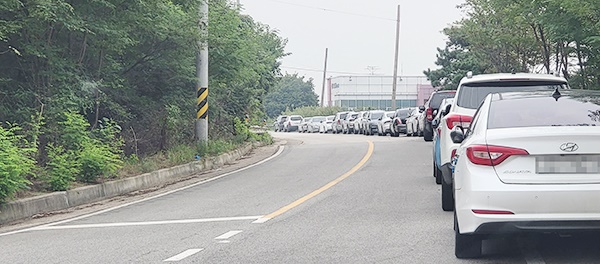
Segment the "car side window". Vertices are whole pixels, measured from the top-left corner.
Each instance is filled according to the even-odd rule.
[[[486,101],[482,102],[480,106],[477,110],[474,115],[473,120],[470,126],[469,127],[469,135],[474,133],[475,130],[476,132],[477,123],[478,125],[480,118],[481,120],[481,111],[482,107],[485,102]]]

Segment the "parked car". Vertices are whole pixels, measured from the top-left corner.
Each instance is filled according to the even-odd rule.
[[[308,127],[307,132],[310,133],[316,133],[320,132],[320,127],[322,123],[326,121],[326,117],[322,116],[316,116],[311,118],[308,124]]]
[[[358,117],[359,113],[355,112],[349,112],[346,116],[346,117],[342,122],[342,132],[345,134],[349,134],[354,133],[355,129],[355,125],[354,122]]]
[[[340,133],[343,131],[343,127],[342,122],[346,117],[348,113],[349,112],[338,112],[334,117],[332,125],[332,132],[335,134]]]
[[[289,117],[285,115],[282,115],[278,116],[274,123],[274,131],[276,132],[283,131],[284,123],[287,119]]]
[[[377,133],[378,133],[378,123],[380,119],[384,116],[385,112],[386,111],[378,110],[371,110],[368,115],[367,118],[367,122],[364,129],[365,135],[373,135]]]
[[[409,136],[421,136],[421,130],[419,126],[419,120],[423,113],[423,107],[419,108],[417,108],[413,110],[406,120],[406,135]]]
[[[325,121],[321,123],[319,130],[320,133],[325,133],[332,132],[333,126],[333,119],[336,117],[332,115],[333,116],[327,116]]]
[[[308,126],[311,119],[311,117],[306,117],[305,119],[304,117],[298,128],[298,132],[300,133],[304,133],[308,131]]]
[[[441,117],[442,119],[450,109],[451,105],[455,98],[447,98],[443,99],[437,114],[435,118],[432,121],[432,127],[434,132],[433,143],[433,175],[437,184],[441,184],[442,177],[441,173],[440,141],[439,138],[440,134],[440,130],[439,125],[441,121]]]
[[[491,93],[506,92],[540,90],[568,89],[567,81],[563,78],[550,75],[536,74],[508,74],[486,74],[474,76],[469,74],[461,80],[449,113],[443,118],[440,124],[440,159],[442,179],[441,196],[443,210],[450,211],[454,209],[454,203],[452,191],[452,176],[451,161],[455,154],[458,144],[454,143],[451,138],[450,133],[458,126],[465,128],[469,127],[473,116],[476,110],[487,95]],[[530,111],[527,109],[519,109],[522,111]]]
[[[367,111],[361,111],[360,113],[359,111],[357,118],[353,121],[354,131],[355,134],[362,134],[362,130],[363,130],[362,126],[362,122],[364,118],[366,118]]]
[[[488,95],[475,114],[470,129],[452,131],[452,137],[455,143],[462,143],[457,151],[453,192],[455,199],[455,255],[459,258],[473,258],[481,256],[482,241],[489,235],[521,233],[545,233],[552,232],[567,235],[584,231],[597,231],[600,226],[600,203],[595,202],[600,198],[600,149],[597,142],[600,137],[600,93],[580,90],[566,91],[557,91],[505,93]]]
[[[424,106],[424,113],[421,117],[420,122],[421,126],[420,127],[425,141],[433,141],[433,129],[431,123],[433,119],[437,113],[440,107],[441,101],[446,98],[454,98],[456,91],[454,90],[443,90],[437,91],[432,93],[430,97]]]
[[[391,132],[392,136],[397,137],[401,134],[406,134],[406,120],[411,112],[413,108],[403,108],[395,111],[393,120],[392,121]]]
[[[391,134],[391,128],[393,117],[395,113],[395,111],[386,111],[380,120],[378,120],[378,135],[381,136],[386,136],[387,134]]]
[[[366,132],[368,124],[368,119],[370,112],[371,111],[364,111],[364,112],[361,118],[360,119],[359,130],[360,134],[366,135]]]
[[[301,123],[302,123],[303,117],[299,115],[290,115],[284,123],[283,131],[285,132],[289,132],[293,131],[298,130]]]

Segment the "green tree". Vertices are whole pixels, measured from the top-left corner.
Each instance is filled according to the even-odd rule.
[[[311,79],[305,81],[303,76],[286,74],[279,79],[275,87],[265,98],[265,106],[267,115],[271,117],[277,116],[287,110],[293,111],[294,109],[309,106],[316,106],[318,103],[318,97],[314,91],[314,86]]]

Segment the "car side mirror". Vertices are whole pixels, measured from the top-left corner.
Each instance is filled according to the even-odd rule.
[[[463,142],[465,137],[464,133],[462,130],[462,128],[459,129],[461,130],[453,130],[450,134],[452,140],[454,144],[459,144]]]
[[[433,116],[436,116],[438,112],[438,110],[434,110],[433,112]]]
[[[439,119],[435,119],[431,121],[433,122],[431,123],[433,128],[436,129],[438,127],[439,123]]]
[[[419,106],[419,111],[421,111],[421,112],[425,110],[425,107],[423,106]]]
[[[450,104],[448,104],[444,110],[443,114],[445,115],[445,114],[449,113],[452,105]]]

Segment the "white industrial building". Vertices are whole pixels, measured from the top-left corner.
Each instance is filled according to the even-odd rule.
[[[368,75],[366,76],[341,76],[328,79],[328,105],[333,106],[339,106],[346,109],[358,110],[363,109],[391,109],[392,105],[392,98],[393,76],[382,76]],[[398,77],[396,93],[396,108],[412,107],[423,105],[429,96],[433,89],[426,77],[414,76]]]

